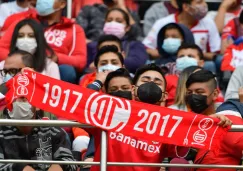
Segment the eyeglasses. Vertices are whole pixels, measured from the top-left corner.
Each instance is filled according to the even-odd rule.
[[[15,68],[11,68],[13,69],[4,69],[0,70],[1,77],[2,76],[4,77],[8,74],[12,76],[14,76],[19,73],[22,69],[23,68],[17,68],[19,69]]]

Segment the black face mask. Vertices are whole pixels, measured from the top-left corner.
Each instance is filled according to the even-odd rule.
[[[189,106],[192,111],[196,113],[200,114],[208,108],[210,106],[207,103],[207,96],[203,95],[191,94],[192,95],[187,95],[186,98],[186,102]]]
[[[132,95],[131,91],[119,91],[121,90],[109,93],[110,95],[123,98],[130,100],[132,100]]]
[[[150,82],[143,84],[138,87],[137,92],[137,96],[141,102],[143,102],[151,104],[155,104],[160,101],[162,97],[162,93],[163,93],[159,86],[157,85],[153,82]]]

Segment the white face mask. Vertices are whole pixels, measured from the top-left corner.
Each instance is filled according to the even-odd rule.
[[[17,48],[20,50],[22,50],[30,53],[33,54],[36,52],[37,44],[36,39],[34,38],[28,38],[24,37],[26,38],[18,38],[16,44]]]
[[[30,103],[28,102],[19,102],[15,101],[14,103],[13,101],[13,108],[11,112],[9,112],[9,115],[11,119],[16,119],[25,120],[32,119],[34,114],[31,110],[31,106],[32,107]]]
[[[115,71],[121,67],[115,65],[109,64],[102,66],[98,68],[98,72],[109,71]]]
[[[186,68],[192,66],[198,66],[198,61],[194,58],[188,56],[184,56],[182,57],[177,59],[176,62],[176,70],[178,71],[182,71]]]

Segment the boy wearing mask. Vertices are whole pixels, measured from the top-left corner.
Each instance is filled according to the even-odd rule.
[[[213,60],[215,55],[220,49],[220,37],[216,26],[213,20],[207,17],[205,17],[207,13],[208,9],[207,5],[205,0],[200,1],[194,0],[177,0],[177,4],[179,8],[179,13],[173,14],[165,18],[160,19],[156,21],[151,30],[143,42],[146,47],[147,47],[147,51],[150,55],[155,57],[159,55],[157,49],[158,48],[156,42],[160,29],[165,25],[169,23],[176,23],[183,24],[189,28],[192,32],[194,36],[196,44],[203,50],[205,59],[209,60]]]
[[[85,75],[81,78],[80,83],[81,87],[87,87],[87,85],[98,79],[100,79],[102,84],[104,83],[105,79],[105,77],[103,77],[104,73],[108,74],[110,71],[114,71],[120,68],[124,67],[124,59],[123,55],[119,52],[117,47],[113,45],[101,47],[98,52],[95,59],[94,64],[96,68],[96,71],[92,73]]]
[[[14,28],[18,22],[28,17],[34,19],[38,21],[43,25],[45,33],[45,37],[47,42],[54,51],[56,56],[52,58],[53,61],[59,64],[61,79],[75,84],[77,75],[75,70],[81,71],[85,68],[87,59],[86,54],[86,48],[85,35],[83,29],[77,24],[72,20],[62,16],[62,14],[67,5],[67,0],[37,0],[35,9],[29,9],[28,11],[17,14],[12,15],[7,18],[1,31],[4,32],[3,36],[1,37],[0,46],[1,58],[5,58],[7,56],[6,49],[9,49]],[[72,80],[70,79],[70,75],[72,75]]]
[[[214,74],[209,71],[204,70],[200,70],[190,75],[186,83],[187,90],[186,101],[189,108],[195,113],[201,114],[209,116],[213,113],[215,113],[219,115],[224,115],[233,121],[233,123],[238,125],[242,125],[243,123],[241,115],[238,110],[233,110],[230,108],[226,108],[222,112],[216,113],[215,106],[215,101],[217,98],[219,93],[217,87],[217,82]],[[243,139],[243,132],[228,132],[224,137],[222,141],[217,155],[213,151],[199,149],[194,163],[196,164],[219,165],[223,164],[224,165],[239,165],[242,156],[243,144],[242,137]],[[206,169],[209,171],[219,171],[222,169]],[[233,171],[236,169],[226,169],[229,171]],[[200,171],[205,169],[196,169]]]

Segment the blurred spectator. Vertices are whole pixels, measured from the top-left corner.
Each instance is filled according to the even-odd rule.
[[[224,28],[223,30],[222,37],[221,54],[225,54],[226,49],[232,44],[238,45],[239,44],[242,42],[243,42],[242,35],[243,37],[243,10],[240,15],[240,17],[235,18],[230,21],[229,22]]]
[[[169,66],[166,68],[171,68],[172,65],[175,64],[177,57],[176,55],[178,50],[181,45],[181,44],[185,43],[190,44],[194,44],[194,38],[192,33],[188,28],[181,24],[174,23],[170,23],[166,25],[159,31],[157,38],[157,45],[160,56],[160,58],[155,60],[155,63],[163,67],[164,66]]]
[[[35,6],[35,4],[36,0],[18,0],[11,2],[7,2],[0,4],[0,12],[1,10],[0,17],[0,28],[2,27],[4,23],[6,18],[13,14],[18,13],[25,11],[26,11],[30,8],[29,7]]]
[[[216,112],[214,107],[218,94],[217,86],[217,82],[214,75],[209,71],[200,70],[190,75],[186,83],[187,91],[186,101],[191,110],[196,113],[205,115],[207,116],[211,116],[211,114]],[[238,165],[241,161],[243,146],[242,141],[243,133],[239,132],[227,132],[227,134],[223,136],[223,138],[220,143],[221,143],[217,153],[206,149],[198,149],[197,157],[194,162],[196,164],[219,165],[221,164],[228,165]],[[231,109],[233,108],[228,106],[225,110],[217,113],[215,113],[219,116],[226,116],[236,124],[242,125],[243,121],[240,113]],[[208,170],[213,171],[217,171],[222,169],[207,169]],[[197,171],[202,171],[206,169],[204,169],[201,168]],[[232,171],[236,169],[226,169],[229,171]]]
[[[93,41],[97,41],[99,37],[103,34],[103,29],[105,21],[107,11],[110,9],[115,8],[119,8],[123,10],[128,14],[131,28],[130,28],[133,32],[133,36],[137,38],[139,36],[141,36],[140,21],[138,16],[133,12],[131,12],[126,8],[124,0],[103,0],[105,4],[96,4],[92,6],[86,6],[82,9],[80,13],[76,19],[78,24],[79,24],[84,28],[88,42]]]
[[[219,11],[209,11],[207,15],[208,17],[212,18],[215,22],[219,32],[222,33],[224,26],[227,25],[230,20],[234,19],[234,18],[239,16],[242,9],[241,4],[242,0],[223,0],[223,1],[220,6],[218,10]]]
[[[124,59],[123,55],[119,52],[117,47],[114,45],[107,45],[109,46],[104,46],[98,50],[94,63],[95,67],[96,67],[96,71],[92,73],[84,75],[81,79],[80,82],[81,87],[83,87],[85,88],[90,84],[96,80],[101,80],[98,83],[103,85],[107,75],[110,71],[114,71],[120,68],[124,67]]]
[[[144,19],[143,29],[144,35],[148,35],[148,34],[152,27],[155,22],[161,18],[167,17],[168,15],[173,14],[177,12],[178,12],[178,7],[176,1],[177,0],[170,0],[170,2],[159,2],[155,3],[147,10],[145,14]]]
[[[92,42],[87,45],[88,53],[88,59],[87,66],[89,71],[94,71],[95,69],[94,63],[95,57],[98,51],[104,46],[113,45],[117,47],[119,52],[122,53],[123,57],[125,55],[122,46],[122,42],[117,36],[113,35],[102,35],[98,38],[100,39],[96,42]]]
[[[52,59],[55,55],[53,51],[46,42],[44,35],[44,31],[39,23],[32,19],[27,19],[20,21],[16,26],[13,32],[11,43],[10,45],[10,49],[2,49],[0,52],[0,56],[8,57],[6,56],[10,53],[8,52],[13,52],[17,50],[23,50],[28,52],[32,54],[34,58],[33,62],[33,69],[38,72],[56,79],[60,79],[60,75],[58,66]],[[0,64],[0,69],[2,69],[4,65],[5,61],[2,59],[3,60]],[[0,85],[2,82],[2,78],[0,75]]]
[[[190,28],[193,34],[195,39],[195,43],[203,50],[204,54],[204,58],[207,60],[213,60],[216,54],[220,49],[220,37],[216,26],[212,19],[205,17],[207,13],[208,9],[206,2],[203,0],[199,1],[195,0],[177,0],[178,7],[180,12],[175,14],[169,15],[169,16],[156,21],[148,35],[143,42],[146,47],[147,47],[147,51],[150,55],[158,58],[159,54],[156,48],[159,48],[156,43],[159,32],[163,26],[169,23],[178,23],[183,24],[189,28]]]
[[[20,127],[10,126],[1,126],[0,153],[1,159],[15,159],[38,160],[49,160],[70,161],[74,161],[74,159],[70,147],[69,143],[67,141],[65,132],[61,129],[57,127],[44,127],[24,126]],[[6,79],[21,71],[21,68],[28,67],[33,67],[33,58],[31,54],[23,51],[17,51],[10,54],[5,63],[3,70],[7,77],[5,77]],[[24,98],[19,98],[14,101],[12,105],[13,107],[12,111],[9,111],[7,117],[10,119],[28,120],[33,119],[39,119],[38,109],[33,106]],[[40,164],[26,164],[21,163],[17,164],[0,164],[0,170],[2,171],[7,169],[10,170],[32,171],[37,170],[61,171],[65,170],[76,171],[77,167],[74,165],[62,165],[54,164],[50,165]]]
[[[226,91],[225,98],[227,100],[233,99],[238,100],[239,100],[239,92],[238,92],[241,87],[243,87],[243,67],[241,66],[242,67],[237,67],[233,73],[231,77]]]
[[[125,62],[125,67],[130,71],[128,72],[135,73],[136,69],[145,64],[145,63],[148,58],[148,56],[145,49],[143,44],[134,37],[134,30],[131,30],[131,25],[129,21],[129,16],[122,10],[118,8],[114,8],[110,10],[107,13],[105,24],[103,29],[105,34],[108,35],[114,35],[121,39],[122,43],[122,49],[124,52],[125,59],[124,64]],[[89,44],[88,45],[88,57],[93,56],[96,54],[97,46],[97,42],[93,42]]]
[[[193,73],[197,71],[202,69],[201,67],[197,66],[191,66],[186,68],[180,73],[178,81],[176,84],[177,85],[176,89],[175,98],[174,104],[171,106],[168,107],[177,110],[188,111],[188,108],[187,108],[185,99],[187,90],[186,87],[186,82],[189,76]],[[170,94],[170,92],[167,93]]]
[[[4,48],[9,49],[10,44],[10,40],[15,26],[19,21],[28,17],[36,20],[40,22],[43,26],[45,30],[45,37],[47,42],[54,51],[56,55],[51,59],[59,64],[61,79],[68,82],[76,83],[77,75],[76,70],[82,71],[86,65],[86,59],[87,61],[86,52],[86,48],[85,35],[82,28],[74,22],[74,21],[62,16],[62,12],[67,4],[66,0],[56,0],[52,1],[48,0],[37,0],[36,11],[33,9],[28,10],[28,11],[13,15],[7,18],[2,31],[6,31],[0,41],[0,48]],[[1,56],[1,58],[5,58],[7,56]]]

